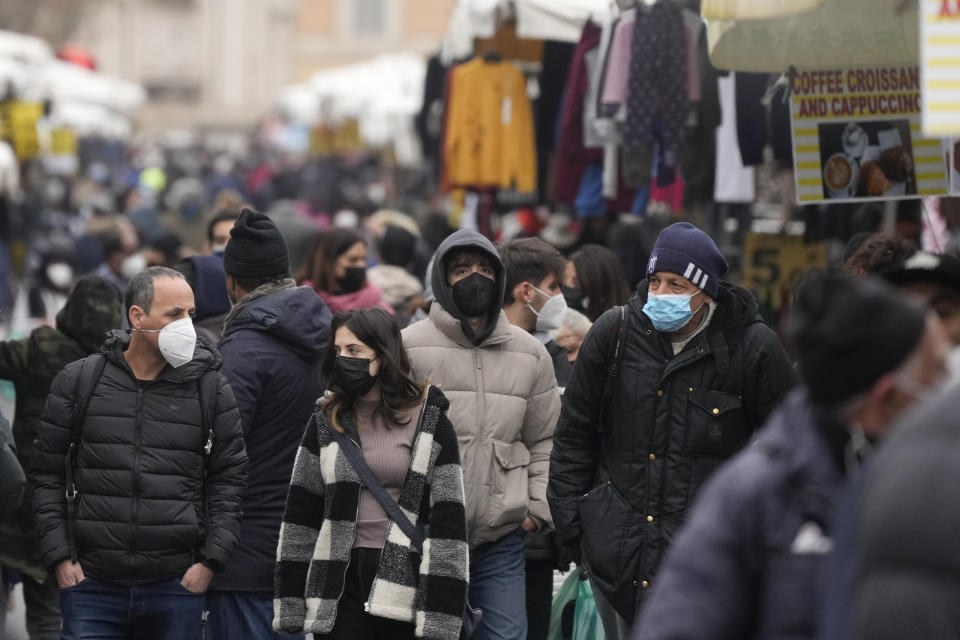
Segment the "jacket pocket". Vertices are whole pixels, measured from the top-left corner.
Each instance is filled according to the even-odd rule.
[[[633,516],[631,507],[622,498],[610,482],[604,482],[582,497],[578,505],[581,524],[581,546],[583,558],[591,576],[605,593],[615,593],[636,575],[635,550],[626,548],[627,536]],[[634,542],[639,547],[639,537]]]
[[[490,527],[497,527],[508,524],[520,524],[526,516],[528,507],[528,469],[530,458],[529,452],[521,442],[511,443],[495,440],[491,442],[493,447],[492,476],[492,497],[488,522]]]
[[[689,456],[705,456],[724,459],[730,457],[742,448],[748,440],[750,435],[745,423],[741,397],[733,393],[695,389],[690,392],[684,444],[682,450],[683,454]]]

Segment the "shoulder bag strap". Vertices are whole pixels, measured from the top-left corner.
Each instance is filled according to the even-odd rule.
[[[394,521],[411,541],[419,553],[422,548],[424,538],[423,534],[410,520],[403,512],[396,501],[392,498],[366,462],[360,447],[353,439],[331,427],[334,439],[338,442],[340,448],[357,473],[361,482],[367,489],[375,497],[390,519]]]

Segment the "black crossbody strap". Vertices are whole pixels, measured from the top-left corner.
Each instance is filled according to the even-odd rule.
[[[366,462],[361,448],[353,439],[331,427],[332,435],[358,475],[361,482],[376,499],[391,520],[397,524],[414,545],[418,552],[422,550],[424,539],[423,533],[417,528],[403,512],[397,502],[389,494]]]

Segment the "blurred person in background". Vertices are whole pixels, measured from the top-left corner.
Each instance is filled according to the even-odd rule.
[[[218,345],[224,361],[223,368],[237,399],[249,461],[249,480],[243,503],[243,519],[233,563],[212,582],[206,604],[209,611],[208,637],[217,640],[280,638],[272,631],[273,603],[273,582],[278,538],[291,471],[303,430],[322,392],[318,372],[329,331],[331,315],[323,301],[309,287],[298,287],[290,276],[288,251],[282,235],[269,217],[245,208],[230,233],[223,260],[228,294],[234,305],[225,319],[224,334]]]
[[[905,261],[918,251],[917,245],[913,241],[892,233],[883,233],[870,234],[868,237],[856,236],[850,241],[858,243],[850,247],[849,255],[844,262],[844,270],[851,275],[862,275],[867,274],[884,275],[888,272],[900,269]]]
[[[382,291],[382,299],[397,312],[398,321],[402,320],[401,324],[405,325],[412,313],[408,306],[413,299],[423,294],[423,286],[419,280],[409,272],[409,268],[414,259],[417,240],[416,236],[402,226],[388,225],[377,244],[380,263],[367,269],[367,280]]]
[[[20,506],[26,484],[26,476],[17,456],[17,450],[9,423],[0,411],[0,524],[4,521],[11,513]],[[19,576],[15,571],[10,571],[0,564],[0,634],[5,629],[8,610],[12,608],[12,601],[10,597],[15,582]],[[54,639],[59,637],[58,631],[56,635],[48,634],[46,638]]]
[[[39,263],[31,275],[22,282],[14,307],[11,329],[15,335],[24,335],[41,325],[53,326],[58,314],[65,304],[76,279],[76,272],[72,254],[67,248],[54,246],[43,251],[39,259]]]
[[[138,252],[139,244],[135,232],[111,234],[105,238],[103,245],[103,262],[96,272],[97,275],[111,282],[123,291],[131,279],[146,268],[146,261],[142,254]]]
[[[383,298],[382,291],[367,280],[367,241],[359,232],[351,228],[338,228],[328,229],[320,234],[308,260],[298,277],[299,283],[314,289],[333,313],[357,309],[379,307],[394,315],[394,310]]]
[[[174,233],[165,230],[154,234],[146,240],[143,246],[142,254],[147,267],[160,266],[171,268],[182,260],[183,243],[180,238]]]
[[[619,258],[608,248],[593,244],[586,244],[573,254],[567,264],[563,285],[563,291],[568,307],[584,313],[591,322],[595,322],[605,311],[615,306],[624,304],[630,296],[631,292]]]
[[[225,319],[232,306],[228,292],[222,258],[215,256],[191,256],[178,264],[173,268],[183,275],[194,292],[196,303],[196,314],[194,318],[194,325],[198,334],[203,336],[213,345],[218,344],[223,332]]]
[[[230,232],[240,215],[239,210],[229,209],[220,209],[215,212],[208,222],[206,236],[206,252],[209,256],[218,254],[222,255],[230,238]]]
[[[598,320],[584,342],[565,393],[551,460],[548,496],[560,543],[587,568],[608,640],[626,640],[635,617],[655,583],[660,562],[683,523],[697,491],[716,468],[743,448],[794,383],[794,371],[775,333],[762,320],[752,293],[722,280],[728,264],[711,238],[689,223],[676,223],[660,232],[647,265],[648,277],[625,306],[609,310]]]
[[[566,349],[568,359],[572,365],[576,360],[583,342],[593,324],[585,315],[576,310],[567,308],[560,327],[552,332],[553,339]]]
[[[527,238],[509,241],[499,246],[498,251],[503,264],[505,276],[504,312],[511,324],[531,334],[543,343],[552,360],[557,384],[562,393],[572,369],[565,349],[553,340],[550,332],[560,328],[566,307],[560,284],[567,262],[556,249],[539,238]],[[560,567],[560,559],[555,537],[552,533],[529,533],[526,540],[526,606],[528,627],[527,636],[528,640],[545,640],[549,631],[554,569]]]
[[[950,346],[942,325],[933,313],[904,299],[893,287],[873,277],[827,276],[817,274],[799,287],[790,322],[790,333],[797,350],[802,386],[792,392],[748,447],[713,475],[672,547],[632,637],[657,639],[742,638],[788,639],[817,638],[824,566],[834,543],[836,517],[848,478],[856,478],[872,447],[890,431],[897,418],[937,389],[947,378],[946,355]]]
[[[29,469],[34,441],[38,435],[42,411],[53,379],[68,364],[98,351],[109,331],[120,328],[123,306],[121,293],[115,285],[95,275],[79,280],[56,319],[56,328],[47,326],[37,328],[27,338],[0,343],[0,378],[13,382],[16,394],[16,408],[14,432],[19,458],[24,469]],[[9,518],[0,523],[0,565],[16,570],[24,576],[23,593],[27,611],[27,630],[32,640],[53,640],[60,637],[59,589],[55,578],[49,574],[41,559],[32,518],[32,499],[28,492],[21,508]]]
[[[434,256],[431,283],[436,300],[431,306],[428,318],[404,329],[403,338],[416,379],[426,379],[446,390],[451,403],[450,417],[458,436],[464,468],[470,553],[470,604],[483,610],[479,633],[481,638],[526,638],[527,629],[525,598],[525,539],[529,533],[550,532],[553,523],[546,501],[548,463],[555,423],[561,404],[552,361],[542,343],[525,330],[511,324],[502,308],[507,277],[503,264],[490,240],[475,231],[463,229],[446,238]]]

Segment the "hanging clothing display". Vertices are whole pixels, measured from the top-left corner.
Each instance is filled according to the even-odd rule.
[[[554,200],[552,186],[549,182],[551,161],[556,159],[555,153],[557,136],[556,132],[560,119],[570,65],[576,46],[570,43],[547,41],[544,45],[540,81],[540,95],[535,104],[538,186],[541,201],[550,201]]]
[[[715,202],[732,203],[749,203],[755,200],[755,170],[750,167],[745,167],[741,158],[737,135],[737,104],[735,86],[735,78],[741,74],[731,74],[727,77],[721,77],[718,84],[722,115],[722,121],[716,135],[716,172],[714,198]]]
[[[449,76],[446,127],[444,139],[445,182],[447,186],[513,189],[523,192],[532,192],[536,189],[537,167],[532,109],[526,90],[526,80],[522,72],[509,62],[478,58],[453,68]]]
[[[577,196],[579,186],[588,165],[602,160],[602,151],[598,149],[587,149],[584,144],[584,116],[590,84],[588,72],[588,55],[593,55],[596,61],[597,49],[600,43],[601,27],[589,21],[584,27],[580,41],[574,53],[569,72],[562,115],[562,125],[557,154],[555,197],[559,203],[573,203]],[[597,183],[600,187],[599,173]]]
[[[629,157],[634,170],[625,172],[629,186],[642,186],[649,181],[649,171],[642,170],[652,166],[655,143],[662,146],[662,167],[674,167],[683,142],[687,116],[688,94],[686,32],[681,8],[672,2],[661,0],[651,6],[644,4],[636,9],[631,47],[627,103],[627,118],[623,134],[625,162]]]

